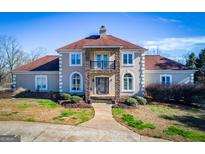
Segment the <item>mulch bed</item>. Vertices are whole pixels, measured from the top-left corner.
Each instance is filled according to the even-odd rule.
[[[118,104],[114,104],[113,103],[112,108],[118,108],[131,109],[136,109],[138,107],[134,106],[129,106],[123,103],[116,103]]]
[[[93,108],[91,104],[86,103],[83,101],[78,102],[80,103],[73,103],[69,101],[63,100],[59,100],[58,103],[59,104],[64,107],[67,108]]]
[[[7,98],[12,98],[13,92],[11,91],[0,91],[0,96],[1,100],[3,97],[4,99]]]

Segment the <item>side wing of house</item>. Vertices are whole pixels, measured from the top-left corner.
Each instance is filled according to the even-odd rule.
[[[17,68],[12,72],[13,76],[13,89],[15,90],[21,87],[29,91],[36,91],[51,92],[51,91],[55,92],[59,91],[59,64],[58,56],[45,56],[35,61],[25,65],[23,65]]]
[[[181,64],[167,58],[157,55],[149,55],[145,56],[145,79],[144,77],[145,83],[145,87],[151,84],[155,84],[158,83],[166,85],[177,84],[184,84],[193,83],[194,81],[194,74],[195,70],[192,70]]]

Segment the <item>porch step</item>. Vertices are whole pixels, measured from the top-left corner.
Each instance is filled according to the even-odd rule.
[[[110,99],[111,100],[107,99],[91,99],[91,103],[105,103],[112,104],[114,102]]]

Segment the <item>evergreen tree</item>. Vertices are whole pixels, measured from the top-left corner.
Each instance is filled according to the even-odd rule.
[[[196,66],[196,57],[194,53],[192,51],[191,55],[190,53],[186,61],[186,66],[190,67],[191,68],[195,68]]]

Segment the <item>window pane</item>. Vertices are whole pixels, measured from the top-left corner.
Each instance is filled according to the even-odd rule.
[[[165,77],[163,76],[162,75],[161,80],[162,84],[165,85],[166,84],[165,80]]]
[[[126,77],[131,77],[133,76],[129,73],[127,73],[123,76]]]
[[[77,60],[77,64],[80,64],[80,54],[76,54]]]
[[[168,75],[166,78],[166,84],[169,85],[170,85],[170,77]]]
[[[131,77],[129,80],[129,90],[132,90],[133,86]]]
[[[127,59],[129,59],[128,63],[131,64],[132,64],[133,59],[132,54],[128,54],[129,58]]]
[[[123,54],[123,64],[127,64],[127,54]]]
[[[127,79],[125,77],[124,82],[124,90],[127,90]]]
[[[71,57],[71,64],[75,64],[75,54],[72,54]]]

